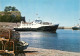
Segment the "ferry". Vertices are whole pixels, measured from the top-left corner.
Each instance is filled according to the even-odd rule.
[[[56,32],[57,28],[58,28],[59,24],[54,24],[47,22],[42,22],[42,20],[34,20],[36,21],[25,23],[24,24],[21,20],[21,23],[19,27],[14,27],[14,30],[17,31],[45,31],[52,32]]]

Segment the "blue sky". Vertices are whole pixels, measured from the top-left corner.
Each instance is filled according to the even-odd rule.
[[[50,22],[55,23],[59,23],[61,27],[62,26],[74,26],[74,24],[80,23],[79,18],[80,20],[80,0],[0,0],[0,11],[3,11],[6,5],[7,6],[14,6],[21,12],[22,16],[25,16],[26,17],[26,21],[29,21],[29,18],[31,22],[32,21],[38,18],[39,16],[40,18],[38,19],[42,19],[41,20]],[[37,14],[39,15],[36,15]]]

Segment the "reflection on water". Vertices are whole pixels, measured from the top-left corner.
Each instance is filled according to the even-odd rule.
[[[47,49],[54,49],[67,51],[78,52],[80,52],[80,31],[64,30],[57,30],[57,33],[43,32],[20,32],[21,40],[28,42],[30,47],[44,48]]]
[[[57,33],[44,32],[20,32],[21,35],[19,36],[24,37],[57,37]]]

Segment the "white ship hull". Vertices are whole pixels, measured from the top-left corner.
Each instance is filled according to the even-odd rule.
[[[21,24],[19,27],[15,27],[14,30],[19,31],[43,31],[56,32],[57,28],[58,28],[59,24],[56,24],[52,25],[52,23],[46,22],[42,22],[42,20],[35,20],[34,22],[26,23],[22,24],[24,23],[22,21]]]
[[[37,28],[14,28],[14,30],[19,31],[45,31],[52,32],[56,32],[56,31],[58,27],[58,23],[57,25],[49,26],[44,26]]]

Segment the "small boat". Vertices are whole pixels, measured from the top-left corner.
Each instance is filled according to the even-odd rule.
[[[78,25],[71,28],[74,30],[80,30],[80,25]]]
[[[78,25],[72,27],[73,30],[80,30],[80,23],[76,24]],[[79,20],[80,20],[80,19],[79,18]]]
[[[21,20],[21,25],[18,27],[14,27],[14,30],[17,31],[45,31],[52,32],[56,32],[57,28],[58,28],[59,24],[54,24],[47,22],[42,22],[42,20],[34,20],[36,21],[25,23],[24,24]]]
[[[18,49],[21,50],[28,49],[26,48],[30,45],[24,41],[19,41],[18,45]]]

